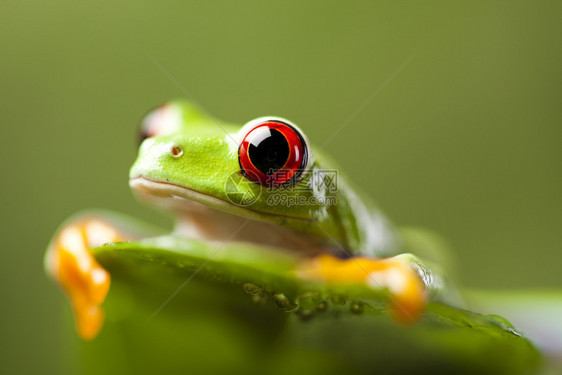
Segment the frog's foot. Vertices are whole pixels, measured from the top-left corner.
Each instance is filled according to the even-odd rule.
[[[393,315],[398,321],[406,323],[417,320],[427,305],[428,295],[426,287],[420,276],[418,271],[408,256],[397,256],[389,258],[378,259],[363,257],[356,257],[343,260],[333,256],[324,254],[302,264],[298,272],[299,276],[306,278],[332,283],[343,284],[365,284],[376,289],[386,289],[389,293]]]
[[[104,312],[101,306],[109,290],[110,282],[110,275],[95,259],[89,250],[109,242],[114,242],[123,240],[115,229],[100,219],[94,218],[86,218],[76,221],[66,226],[56,235],[47,252],[45,265],[48,273],[62,286],[71,302],[75,317],[78,334],[85,340],[93,339],[102,327],[104,316]]]

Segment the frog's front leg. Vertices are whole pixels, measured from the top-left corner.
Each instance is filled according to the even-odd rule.
[[[377,259],[365,257],[354,257],[346,259],[341,259],[328,254],[323,254],[311,260],[307,260],[300,266],[298,274],[302,277],[331,283],[344,284],[365,284],[376,289],[385,289],[389,292],[393,315],[396,319],[402,322],[411,322],[417,320],[424,310],[428,302],[428,291],[427,278],[422,279],[420,274],[426,271],[418,260],[412,254],[403,254],[388,258]]]
[[[104,314],[102,304],[109,290],[110,282],[110,275],[95,259],[90,250],[106,243],[139,239],[139,233],[135,233],[125,223],[126,219],[118,215],[97,212],[80,214],[70,219],[55,235],[48,248],[45,258],[45,267],[48,274],[53,277],[66,293],[72,305],[75,317],[78,334],[82,338],[87,340],[95,337],[103,324]]]

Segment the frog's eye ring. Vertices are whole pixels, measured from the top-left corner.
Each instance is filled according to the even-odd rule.
[[[309,157],[307,143],[301,132],[287,122],[275,119],[270,119],[249,123],[250,127],[243,137],[239,147],[239,162],[242,172],[246,178],[263,185],[272,186],[277,186],[291,184],[298,180],[307,165]]]

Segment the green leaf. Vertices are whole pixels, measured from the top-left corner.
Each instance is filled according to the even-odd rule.
[[[367,287],[331,286],[299,280],[291,274],[296,261],[290,256],[243,244],[210,245],[199,241],[162,237],[143,242],[110,244],[93,250],[96,258],[112,274],[112,287],[105,304],[107,321],[98,338],[82,345],[81,371],[85,373],[256,373],[279,374],[293,373],[320,374],[466,373],[515,374],[533,373],[540,367],[541,359],[536,349],[502,318],[486,316],[433,302],[418,323],[407,326],[392,321],[387,306],[387,294]]]

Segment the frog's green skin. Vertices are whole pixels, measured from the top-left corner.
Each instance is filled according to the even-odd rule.
[[[191,103],[184,101],[174,101],[158,109],[146,118],[150,121],[160,121],[158,135],[145,140],[140,147],[138,157],[130,171],[131,186],[136,190],[142,190],[145,179],[167,183],[163,185],[150,184],[153,189],[161,189],[163,195],[172,194],[182,196],[188,199],[182,202],[175,200],[170,207],[180,214],[189,202],[195,201],[224,212],[273,224],[277,227],[290,228],[325,250],[331,248],[336,255],[343,256],[360,254],[373,257],[393,255],[403,251],[398,234],[379,210],[351,188],[342,174],[337,170],[337,189],[330,191],[329,184],[322,184],[320,179],[311,177],[323,171],[336,171],[336,166],[317,149],[312,148],[308,170],[295,186],[283,189],[282,193],[289,200],[304,199],[308,202],[332,200],[335,204],[316,204],[294,205],[270,204],[271,195],[279,194],[278,189],[267,189],[258,184],[248,182],[237,186],[240,195],[259,196],[256,201],[244,207],[232,204],[226,188],[232,176],[240,175],[238,156],[238,146],[247,129],[242,127],[212,120]],[[182,157],[174,157],[170,151],[173,146],[182,146],[183,153]],[[284,247],[283,243],[279,242],[271,245]]]

